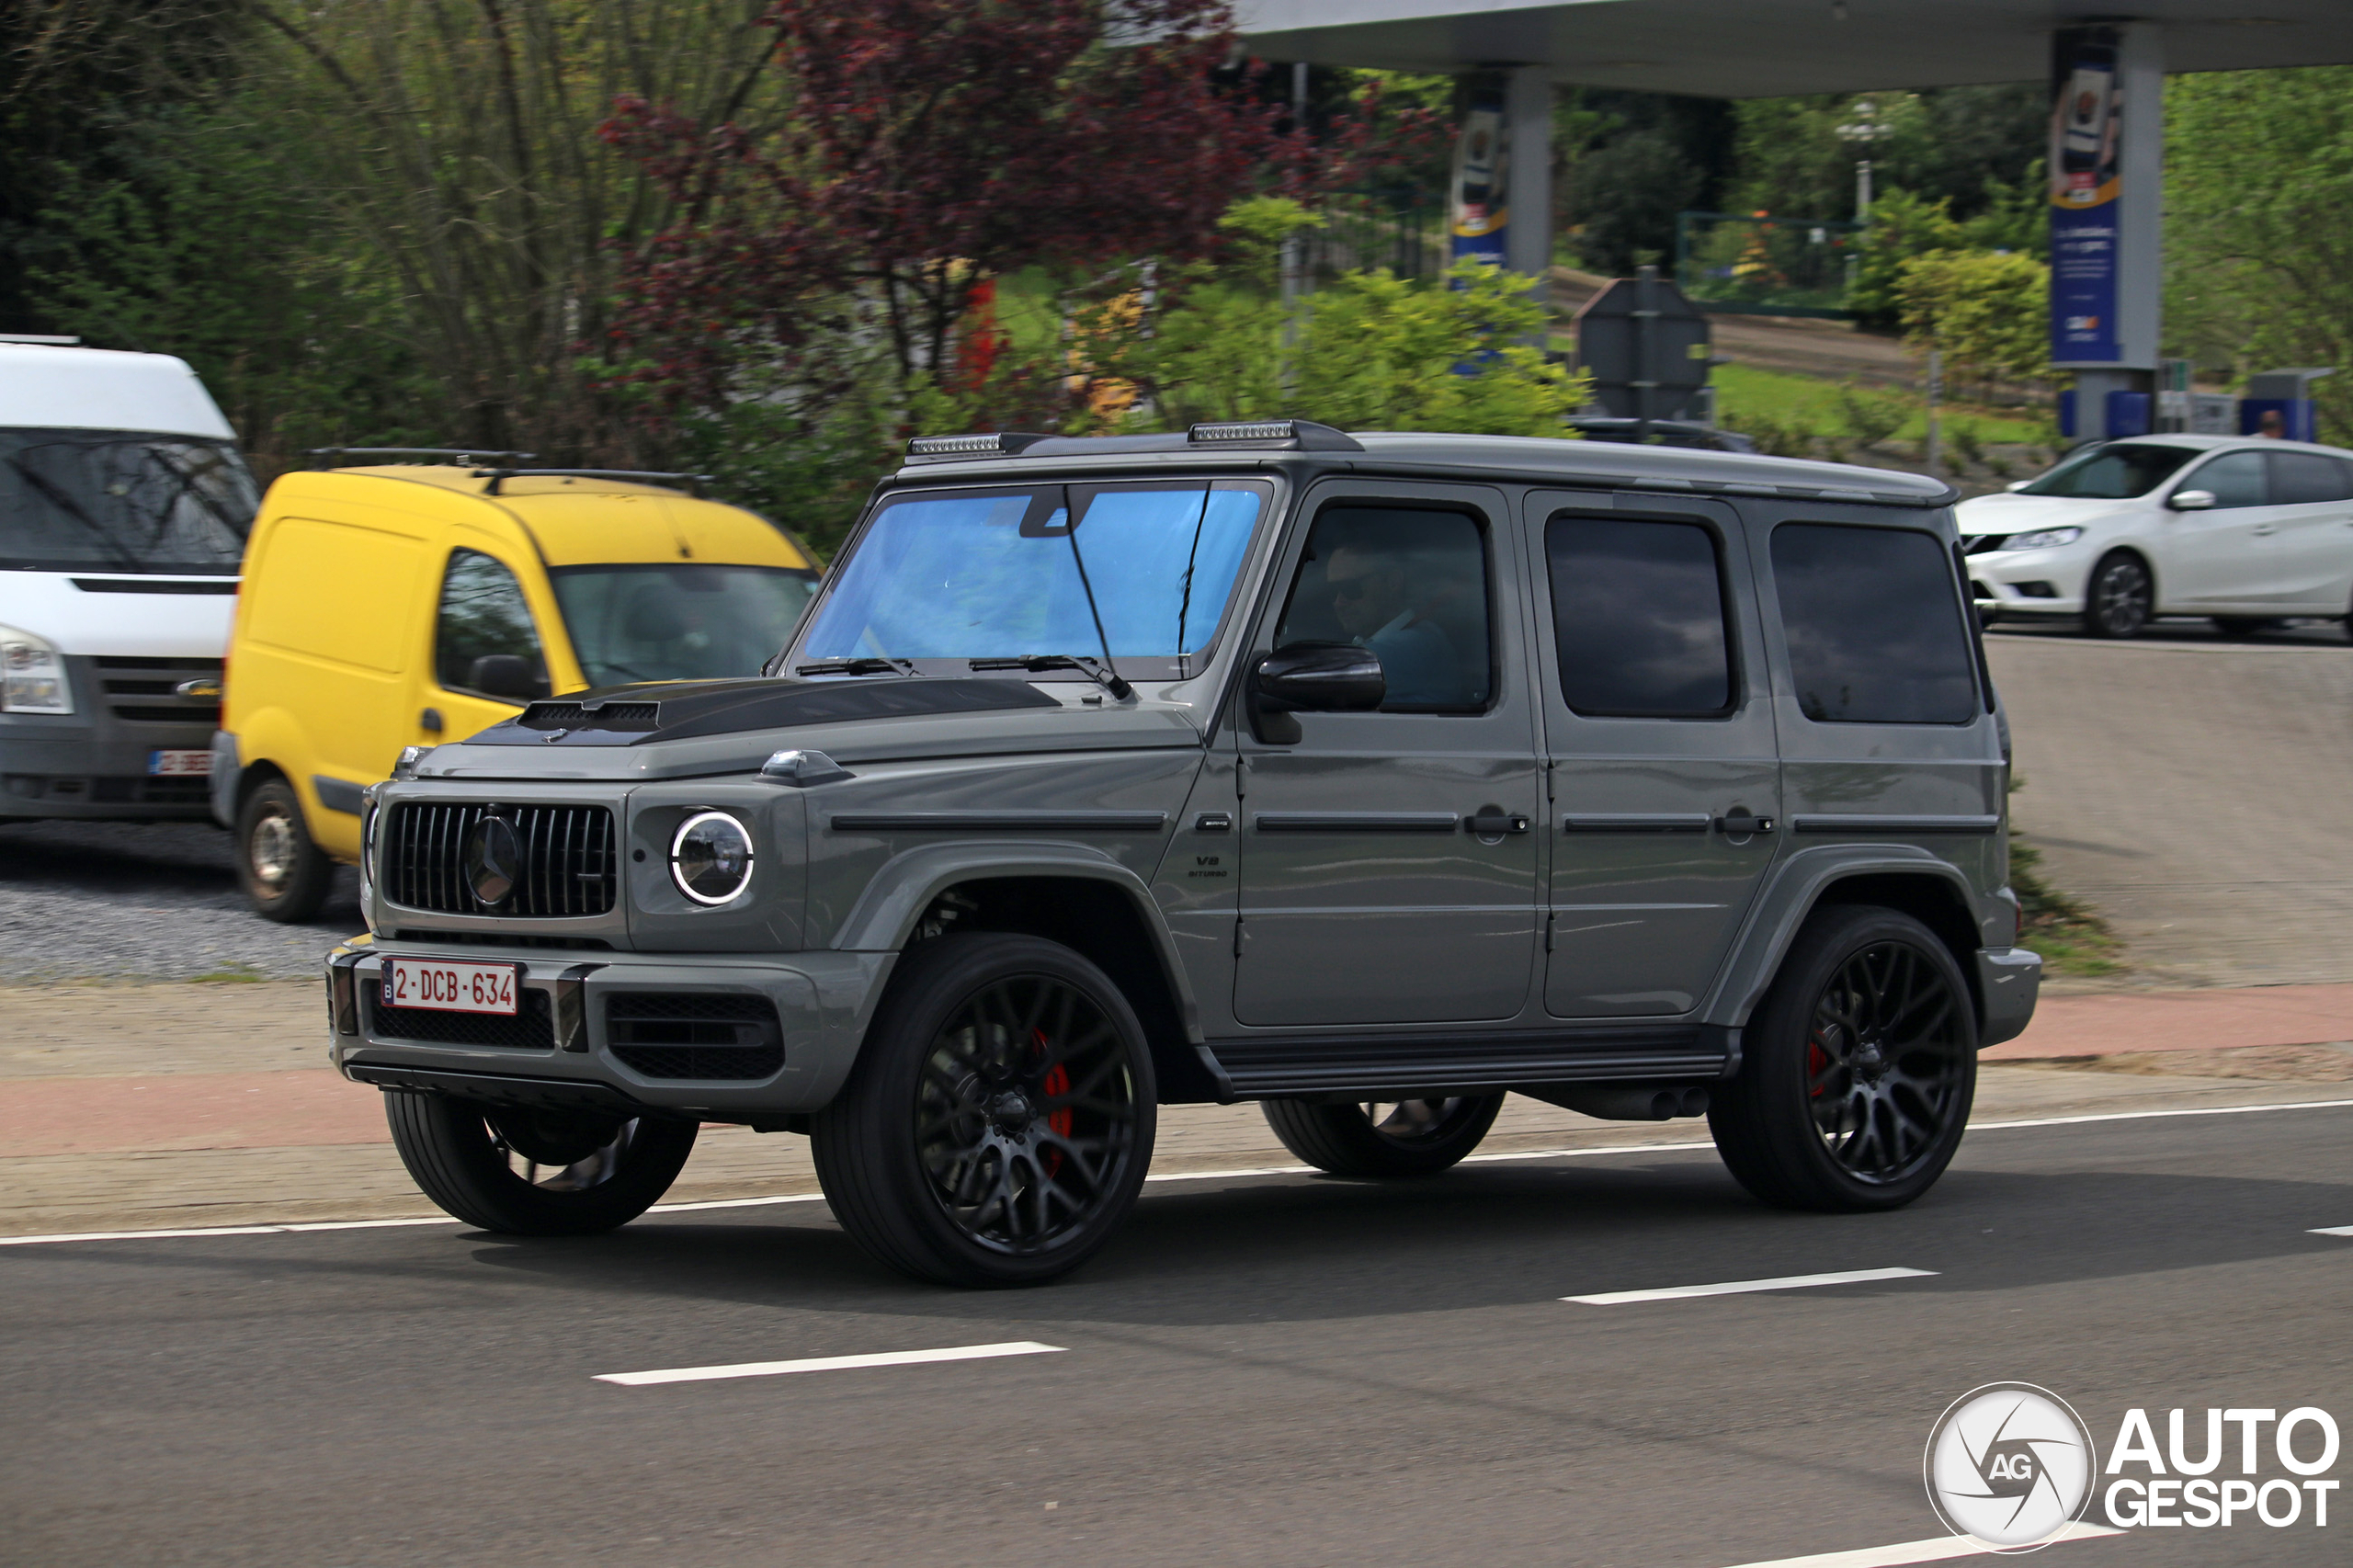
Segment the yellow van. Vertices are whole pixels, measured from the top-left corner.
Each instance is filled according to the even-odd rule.
[[[818,583],[814,560],[797,540],[756,514],[694,496],[688,476],[474,466],[465,460],[290,472],[267,490],[247,543],[211,771],[212,814],[234,832],[240,877],[256,911],[277,921],[308,919],[323,903],[336,863],[358,860],[362,789],[387,777],[404,747],[464,739],[548,694],[638,682],[752,676],[788,642]],[[375,449],[348,457],[467,459],[460,452]]]

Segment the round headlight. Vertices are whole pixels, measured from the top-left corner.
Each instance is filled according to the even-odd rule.
[[[671,871],[675,883],[690,900],[708,905],[724,904],[741,894],[748,885],[755,866],[752,840],[744,824],[727,813],[712,811],[690,816],[678,829],[670,850]]]

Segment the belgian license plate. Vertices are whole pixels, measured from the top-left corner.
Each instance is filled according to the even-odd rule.
[[[383,999],[385,1005],[421,1009],[515,1016],[520,967],[515,964],[389,957],[384,960]]]
[[[148,762],[149,776],[167,777],[185,776],[210,776],[212,767],[212,753],[208,749],[160,749],[151,751]]]

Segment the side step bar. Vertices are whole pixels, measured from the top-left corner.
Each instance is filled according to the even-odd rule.
[[[1678,1024],[1608,1024],[1558,1030],[1416,1035],[1384,1034],[1296,1036],[1216,1040],[1196,1048],[1225,1100],[1394,1090],[1427,1098],[1435,1090],[1464,1091],[1579,1083],[1707,1082],[1729,1077],[1738,1067],[1738,1030],[1722,1026]]]

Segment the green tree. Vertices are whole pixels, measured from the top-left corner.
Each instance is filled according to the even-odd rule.
[[[2325,440],[2353,441],[2353,67],[2333,66],[2178,76],[2166,85],[2167,335],[2171,349],[2237,374],[2290,365],[2336,365],[2347,369],[2317,384]]]
[[[2040,261],[2024,254],[1946,249],[1909,257],[1901,264],[1897,290],[1907,343],[1917,351],[1941,350],[1951,374],[1969,369],[2011,381],[2037,381],[2048,373],[2049,267]]]

